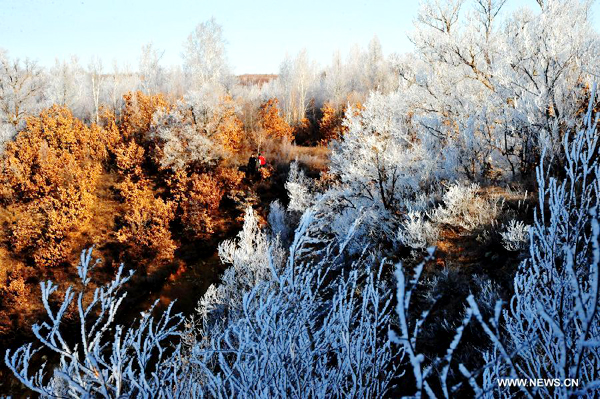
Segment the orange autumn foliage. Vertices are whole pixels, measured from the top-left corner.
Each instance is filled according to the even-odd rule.
[[[126,143],[124,142],[116,146],[114,150],[115,158],[115,162],[118,171],[122,176],[133,175],[141,177],[143,173],[142,169],[142,165],[144,161],[144,149],[133,140]]]
[[[121,116],[121,122],[120,126],[122,134],[125,140],[133,138],[142,138],[150,129],[152,123],[152,119],[155,112],[160,109],[167,111],[173,106],[165,99],[163,94],[147,95],[139,91],[126,93],[123,97],[125,104]]]
[[[259,115],[261,127],[272,137],[277,138],[285,138],[289,140],[293,140],[293,130],[289,124],[284,119],[281,115],[279,109],[279,103],[277,98],[272,98],[260,105]]]
[[[103,130],[106,147],[109,153],[113,153],[115,148],[124,141],[116,121],[116,117],[113,111],[106,107],[101,105],[99,112],[99,120],[98,124]]]
[[[88,127],[73,116],[67,108],[54,106],[37,117],[29,118],[25,129],[18,134],[15,141],[7,143],[2,159],[2,170],[0,183],[2,187],[0,195],[4,201],[14,201],[24,202],[46,196],[66,182],[72,182],[71,174],[78,173],[77,168],[91,172],[101,168],[97,161],[103,161],[107,155],[104,131],[96,125]]]
[[[214,177],[207,174],[193,174],[189,179],[187,192],[184,200],[181,205],[182,211],[181,220],[185,229],[189,231],[194,238],[207,238],[214,233],[215,223],[220,203],[224,193],[219,183]]]
[[[245,173],[241,171],[236,168],[228,168],[222,167],[216,170],[216,176],[222,187],[224,191],[228,193],[228,195],[237,195],[242,188],[242,182],[245,177]]]
[[[63,107],[54,106],[35,117],[28,118],[26,129],[19,133],[14,142],[8,143],[2,157],[2,170],[0,174],[0,198],[14,215],[9,231],[10,243],[16,252],[26,254],[38,266],[54,266],[67,258],[71,244],[69,238],[74,231],[89,218],[89,210],[95,199],[94,191],[102,169],[101,164],[107,157],[107,136],[102,128],[96,125],[88,127],[73,116],[69,110]]]
[[[34,263],[38,266],[48,267],[54,266],[68,258],[72,244],[71,239],[73,233],[83,226],[90,216],[89,211],[96,197],[87,190],[95,188],[96,181],[90,181],[87,188],[83,185],[71,185],[59,188],[56,194],[47,196],[13,208],[20,217],[12,224],[10,241],[14,250],[32,256]]]
[[[21,306],[26,305],[29,290],[27,289],[24,278],[18,275],[13,276],[8,276],[7,282],[0,287],[0,296],[4,305],[8,305],[12,307],[17,307]],[[0,333],[2,330],[0,327]]]
[[[319,128],[321,136],[322,137],[320,143],[323,145],[327,145],[330,141],[338,139],[341,135],[344,128],[342,124],[343,120],[343,114],[339,112],[328,102],[326,102],[321,109],[322,113],[322,117],[319,123]]]
[[[242,195],[241,184],[245,174],[234,168],[219,168],[213,173],[189,173],[183,170],[176,170],[167,181],[170,196],[179,206],[179,217],[189,238],[196,239],[207,239],[214,233],[217,223],[221,218],[219,209],[221,201],[225,194],[235,200]]]
[[[231,153],[237,153],[241,150],[243,142],[243,124],[236,112],[235,105],[231,96],[226,96],[223,100],[214,116],[216,127],[217,125],[215,138],[218,143],[227,151]]]
[[[116,234],[116,238],[120,242],[128,245],[128,253],[134,259],[154,259],[160,261],[172,261],[176,246],[171,237],[169,226],[174,217],[173,204],[155,196],[149,182],[145,180],[134,181],[128,177],[118,185],[125,207],[121,225]]]

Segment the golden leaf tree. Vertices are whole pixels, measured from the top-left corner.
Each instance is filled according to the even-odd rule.
[[[270,137],[277,138],[284,138],[289,140],[293,140],[293,130],[281,115],[279,108],[279,102],[276,98],[272,98],[260,105],[259,115],[261,127],[263,128]]]
[[[39,117],[29,117],[25,130],[19,133],[14,141],[7,144],[2,157],[2,169],[0,173],[0,199],[14,216],[9,229],[10,242],[15,252],[23,254],[38,266],[55,266],[69,255],[71,233],[79,229],[89,218],[89,211],[95,199],[94,193],[102,168],[101,164],[107,157],[107,134],[97,124],[89,127],[74,117],[67,108],[54,106],[41,113]]]
[[[149,181],[142,179],[135,181],[128,177],[118,185],[125,208],[122,218],[121,226],[115,234],[118,241],[127,245],[129,256],[136,260],[149,259],[160,261],[172,261],[176,246],[172,239],[169,224],[174,218],[173,204],[156,196],[152,189]]]
[[[319,125],[319,129],[321,137],[320,143],[323,145],[327,145],[330,141],[338,139],[341,135],[344,128],[342,124],[343,118],[343,114],[334,108],[330,102],[326,102],[321,109],[322,115]]]
[[[169,110],[172,106],[162,94],[151,95],[147,95],[139,91],[126,93],[123,97],[125,104],[122,110],[120,128],[125,140],[136,138],[144,140],[151,127],[153,115],[158,110]]]
[[[231,96],[225,96],[219,105],[213,117],[215,120],[216,130],[215,139],[223,148],[226,151],[233,154],[237,153],[241,150],[243,142],[243,123],[237,114],[235,104]]]

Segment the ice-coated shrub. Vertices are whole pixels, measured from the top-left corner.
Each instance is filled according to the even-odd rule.
[[[439,232],[437,226],[435,226],[429,221],[424,219],[425,215],[423,213],[416,211],[409,211],[404,222],[403,221],[398,232],[398,240],[404,245],[416,249],[424,249],[434,244],[437,240]]]
[[[529,230],[530,226],[526,225],[521,221],[511,220],[508,225],[504,231],[500,233],[502,238],[502,243],[505,249],[509,251],[517,251],[521,250],[526,247],[529,239]]]
[[[302,213],[310,206],[314,204],[315,198],[314,186],[311,181],[300,168],[298,162],[296,160],[290,164],[290,169],[288,178],[285,184],[289,199],[288,210]]]
[[[565,134],[563,141],[565,163],[564,178],[550,177],[543,160],[537,168],[538,193],[539,203],[530,232],[529,257],[522,262],[514,278],[514,292],[508,309],[501,310],[501,302],[497,303],[494,317],[489,320],[483,317],[475,300],[471,297],[469,303],[474,315],[493,343],[493,347],[486,356],[488,374],[482,387],[475,378],[479,371],[472,372],[463,367],[461,371],[467,376],[475,392],[489,392],[496,397],[507,395],[489,375],[499,378],[556,379],[561,383],[537,386],[523,385],[518,388],[524,397],[552,397],[557,398],[580,397],[596,397],[600,384],[598,365],[600,361],[600,260],[600,226],[598,216],[600,208],[600,165],[596,155],[598,151],[597,119],[593,119],[591,102],[584,120],[585,128],[572,135]],[[578,384],[563,384],[567,379],[576,380]]]
[[[330,192],[331,200],[334,204],[336,214],[354,215],[343,219],[351,221],[360,211],[363,216],[363,228],[370,239],[394,241],[407,203],[420,196],[437,177],[434,173],[434,163],[422,144],[408,127],[401,93],[386,94],[372,93],[362,108],[347,107],[344,124],[347,130],[341,137],[330,144],[331,152],[331,161],[329,171],[338,183]]]
[[[481,275],[476,275],[472,277],[476,288],[475,299],[483,314],[488,315],[492,315],[496,306],[497,302],[501,300],[500,293],[500,287],[493,281]]]
[[[290,236],[293,232],[288,224],[288,220],[289,216],[284,206],[277,200],[271,203],[270,205],[268,218],[269,226],[274,237],[280,236],[282,243],[288,243]]]
[[[243,311],[243,296],[257,286],[268,281],[272,278],[272,269],[277,269],[283,261],[283,253],[277,240],[270,240],[266,233],[259,228],[257,216],[252,208],[247,207],[243,227],[236,238],[223,241],[218,248],[219,257],[223,263],[230,266],[225,271],[221,279],[221,283],[216,286],[211,285],[208,290],[198,303],[197,312],[202,321],[201,335],[209,331],[214,333],[226,327],[227,323],[240,317]]]
[[[350,273],[343,276],[336,271],[352,232],[342,240],[325,242],[318,250],[313,247],[319,237],[320,228],[314,229],[315,215],[309,211],[303,216],[290,249],[290,255],[282,271],[271,268],[272,277],[244,294],[239,318],[231,319],[223,333],[213,334],[209,331],[211,339],[209,348],[196,348],[193,361],[202,371],[205,379],[204,388],[211,397],[336,397],[383,397],[390,387],[397,368],[392,363],[393,356],[402,356],[384,336],[390,320],[391,295],[382,283],[380,273],[364,272],[370,269],[368,258],[364,257],[352,266]]]
[[[189,380],[184,376],[186,365],[179,345],[169,345],[180,337],[183,319],[180,314],[172,315],[170,306],[159,318],[155,318],[150,311],[142,313],[141,318],[129,327],[116,323],[115,318],[125,297],[124,286],[133,274],[123,275],[123,264],[119,269],[114,280],[94,290],[91,298],[87,293],[91,280],[89,273],[98,262],[92,263],[92,248],[81,253],[81,259],[78,270],[83,289],[77,292],[71,286],[66,290],[62,304],[54,310],[49,297],[59,288],[51,282],[41,283],[43,305],[50,320],[33,326],[33,333],[42,346],[59,357],[59,361],[49,371],[46,362],[41,367],[35,366],[40,349],[28,344],[13,351],[7,350],[5,357],[6,365],[25,386],[43,397],[80,398],[102,397],[106,398],[127,397],[177,397],[187,393]],[[68,330],[64,318],[71,307],[74,307],[80,331],[73,337]]]
[[[479,186],[475,183],[468,185],[456,183],[448,188],[443,197],[443,205],[438,206],[435,210],[431,212],[431,219],[437,223],[442,223],[457,227],[461,227],[467,230],[472,230],[492,222],[497,216],[499,209],[497,204],[485,198],[478,194]]]

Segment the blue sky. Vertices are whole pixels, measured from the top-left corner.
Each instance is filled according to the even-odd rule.
[[[230,63],[236,73],[276,73],[286,53],[294,54],[306,46],[311,57],[322,65],[327,64],[335,50],[340,50],[344,56],[354,43],[365,46],[374,35],[378,36],[386,53],[410,51],[412,47],[407,37],[418,9],[418,0],[372,0],[368,1],[342,0],[303,0],[299,1],[249,0],[232,1],[182,0],[163,1],[149,0],[55,0],[0,0],[0,47],[7,49],[12,57],[32,57],[47,66],[54,63],[55,58],[63,59],[75,54],[85,66],[94,54],[101,58],[106,69],[110,69],[115,59],[121,65],[128,64],[136,70],[141,46],[151,41],[159,48],[165,50],[162,63],[166,65],[181,64],[182,43],[197,24],[213,17],[223,26]],[[524,4],[536,7],[534,0],[508,0],[506,12]],[[595,3],[593,20],[596,27],[600,26],[600,7]]]

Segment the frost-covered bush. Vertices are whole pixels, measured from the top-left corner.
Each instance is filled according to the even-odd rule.
[[[448,188],[443,197],[443,203],[431,213],[431,219],[437,223],[442,223],[471,230],[492,222],[496,217],[499,210],[497,204],[485,198],[478,194],[479,188],[477,184],[464,185],[459,183],[455,183]]]
[[[285,244],[289,242],[292,233],[291,228],[288,220],[290,216],[283,205],[277,200],[270,204],[268,219],[270,229],[273,237],[279,237],[282,243]]]
[[[597,120],[592,120],[591,105],[584,120],[586,128],[573,136],[565,135],[563,143],[565,154],[565,178],[561,180],[548,176],[543,161],[537,169],[539,206],[530,233],[529,258],[522,262],[514,279],[514,292],[509,309],[502,311],[500,302],[496,307],[495,316],[488,321],[482,317],[474,298],[469,298],[470,307],[495,346],[486,356],[489,366],[488,377],[534,379],[539,378],[574,379],[578,380],[578,386],[520,386],[521,393],[528,397],[595,397],[600,386],[598,367],[600,363],[600,249],[598,212],[600,208],[600,168],[597,156],[598,150]],[[466,375],[476,392],[489,391],[495,394],[499,389],[495,380],[484,378],[485,386],[479,386],[473,374],[463,367],[462,371]]]
[[[319,278],[315,271],[301,272],[288,269],[276,278],[277,290],[271,294],[269,288],[255,289],[244,297],[244,317],[229,325],[225,333],[212,341],[210,349],[196,352],[198,363],[207,373],[206,389],[211,396],[220,397],[339,397],[382,397],[390,387],[395,368],[389,366],[393,356],[390,344],[381,339],[380,333],[386,330],[389,319],[389,297],[378,288],[377,276],[370,275],[360,289],[357,283],[357,272],[352,272],[347,280],[338,282],[331,299],[321,299],[314,281]],[[217,370],[205,367],[213,362],[217,364]]]
[[[404,222],[401,223],[401,226],[398,232],[398,240],[404,245],[416,249],[424,249],[434,244],[437,240],[439,232],[437,226],[434,226],[430,221],[425,220],[425,216],[423,213],[416,211],[409,211]]]
[[[193,362],[204,372],[206,381],[203,387],[212,397],[382,397],[390,387],[396,369],[391,363],[396,353],[384,337],[390,318],[390,294],[382,284],[380,275],[362,271],[369,268],[365,257],[353,265],[349,273],[342,276],[337,269],[352,232],[343,240],[326,242],[320,249],[313,247],[318,237],[313,227],[315,215],[309,210],[303,217],[290,250],[290,255],[284,268],[280,272],[271,266],[272,277],[244,294],[240,317],[230,321],[223,333],[211,335],[210,348],[195,350]]]
[[[186,393],[187,383],[185,375],[186,363],[182,358],[181,346],[169,344],[181,336],[181,325],[183,321],[181,315],[171,315],[171,306],[156,320],[151,311],[143,313],[138,321],[127,327],[116,323],[115,319],[126,294],[122,289],[132,275],[123,276],[123,266],[120,267],[113,281],[94,290],[91,298],[87,293],[91,280],[89,273],[98,262],[92,264],[91,249],[82,253],[78,270],[83,289],[77,293],[70,287],[66,290],[62,304],[54,310],[49,297],[59,288],[51,282],[41,283],[42,299],[49,321],[33,325],[33,332],[44,348],[56,354],[60,359],[48,376],[46,364],[31,373],[32,362],[37,360],[39,349],[28,343],[13,352],[7,350],[5,357],[6,364],[20,381],[28,388],[44,397],[79,398],[106,397],[177,397]],[[75,337],[67,332],[64,319],[73,308],[79,323],[79,331]]]
[[[347,130],[339,139],[331,143],[331,154],[330,173],[341,183],[331,194],[331,199],[339,209],[336,214],[348,213],[344,220],[352,221],[360,212],[363,216],[364,234],[394,241],[401,221],[399,217],[407,200],[411,200],[419,195],[437,176],[434,172],[432,157],[428,156],[422,143],[409,130],[407,122],[407,110],[404,106],[401,93],[395,93],[387,95],[372,92],[362,109],[347,108],[344,123]]]
[[[296,160],[290,164],[290,169],[288,178],[285,184],[289,199],[288,210],[302,213],[309,207],[314,204],[316,194],[314,185],[311,181],[300,168],[298,162]]]
[[[476,288],[475,299],[483,315],[493,315],[497,302],[501,300],[500,294],[501,290],[497,283],[481,275],[473,275],[473,281]]]
[[[502,238],[502,243],[505,249],[509,251],[518,251],[526,247],[529,239],[529,230],[530,226],[526,225],[521,221],[511,220],[508,225],[504,231],[500,233]]]
[[[218,251],[220,259],[223,263],[230,266],[225,271],[218,286],[211,285],[198,304],[197,311],[203,323],[202,329],[203,333],[220,331],[226,327],[228,323],[238,319],[243,314],[243,296],[257,286],[268,281],[272,278],[272,269],[278,269],[283,261],[283,252],[277,240],[270,240],[266,233],[259,228],[257,216],[252,208],[248,207],[246,211],[243,227],[236,239],[226,240],[219,244]]]
[[[161,166],[165,168],[180,169],[184,168],[188,163],[196,162],[205,166],[211,166],[217,163],[221,158],[223,150],[208,136],[199,132],[186,111],[187,105],[181,101],[175,109],[168,111],[159,110],[153,114],[152,131],[153,136],[157,138],[162,145],[162,156],[160,160]]]

